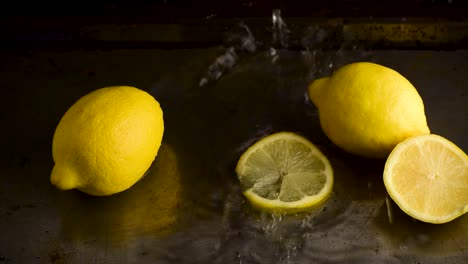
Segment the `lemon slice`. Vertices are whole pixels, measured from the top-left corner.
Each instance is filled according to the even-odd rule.
[[[279,213],[292,213],[304,211],[324,201],[331,193],[333,182],[333,171],[329,162],[316,146],[302,136],[289,132],[281,132],[263,138],[248,148],[238,161],[236,171],[245,195],[253,206],[267,211]]]
[[[432,223],[446,223],[464,214],[468,209],[468,156],[454,144],[445,138],[432,134],[412,137],[398,144],[389,156],[386,162],[383,176],[385,186],[390,196],[400,208],[410,216],[421,221]]]

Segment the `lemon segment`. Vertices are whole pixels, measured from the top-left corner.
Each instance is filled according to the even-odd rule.
[[[236,172],[244,192],[245,197],[250,201],[253,206],[270,212],[291,213],[304,211],[324,201],[331,194],[333,183],[333,172],[330,163],[317,147],[303,137],[291,132],[281,132],[263,138],[250,147],[240,158],[236,168]]]
[[[56,128],[52,144],[52,153],[55,164],[51,174],[51,183],[60,189],[66,190],[75,188],[92,195],[110,195],[127,189],[140,179],[149,168],[156,156],[161,143],[164,129],[163,114],[159,104],[151,95],[137,88],[125,86],[117,86],[98,89],[82,97],[67,110]]]
[[[413,137],[401,142],[390,154],[386,163],[383,176],[385,186],[390,196],[401,209],[413,218],[430,223],[446,223],[466,213],[468,209],[468,157],[463,151],[450,141],[440,136],[432,134]]]
[[[321,127],[329,139],[338,146],[348,152],[370,158],[386,158],[393,148],[400,142],[407,138],[412,136],[430,133],[426,119],[423,102],[414,86],[404,77],[394,70],[381,65],[367,62],[359,62],[346,65],[334,72],[332,76],[315,80],[308,86],[308,93],[309,97],[318,110]]]

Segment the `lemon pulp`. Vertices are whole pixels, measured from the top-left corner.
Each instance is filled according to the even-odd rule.
[[[468,156],[452,142],[440,136],[431,134],[413,137],[401,142],[391,153],[385,165],[383,178],[385,186],[390,196],[401,209],[413,218],[430,223],[446,223],[464,214],[468,209]]]
[[[333,172],[330,163],[317,147],[303,137],[291,132],[280,132],[263,138],[250,147],[240,158],[236,168],[236,172],[246,197],[254,207],[273,212],[290,213],[304,211],[324,201],[331,194],[333,182]]]

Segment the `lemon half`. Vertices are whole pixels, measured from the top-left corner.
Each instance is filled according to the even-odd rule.
[[[466,213],[468,209],[468,157],[463,151],[450,141],[440,136],[431,134],[413,137],[399,143],[389,156],[386,162],[383,176],[385,186],[390,196],[401,209],[413,218],[430,223],[446,223]]]
[[[317,147],[305,138],[294,133],[288,132],[280,132],[266,137],[258,141],[248,149],[240,158],[236,168],[236,172],[246,197],[253,206],[270,212],[291,213],[305,211],[324,201],[331,194],[333,183],[333,170],[328,160]]]

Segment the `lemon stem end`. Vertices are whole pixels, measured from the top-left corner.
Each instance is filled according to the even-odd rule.
[[[51,183],[58,188],[62,190],[69,190],[77,187],[77,184],[75,174],[68,169],[65,169],[56,165],[55,165],[52,171],[51,176]]]
[[[314,104],[315,105],[317,106],[317,104],[320,100],[319,98],[322,92],[322,88],[323,88],[326,82],[329,78],[328,77],[324,77],[313,81],[309,86],[308,89],[308,93],[309,97]]]

